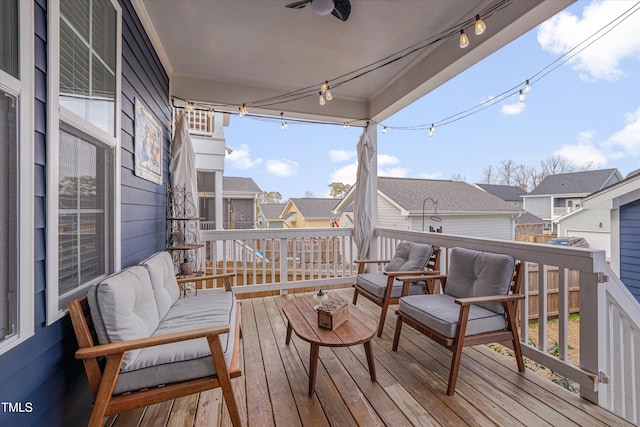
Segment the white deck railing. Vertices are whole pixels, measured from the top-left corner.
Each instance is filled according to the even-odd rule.
[[[509,241],[495,240],[402,230],[377,228],[371,247],[371,258],[391,258],[398,243],[403,240],[426,243],[441,247],[446,255],[448,248],[461,247],[507,254],[526,262],[525,269],[535,265],[541,274],[537,274],[537,283],[525,283],[524,292],[533,289],[538,295],[539,328],[537,336],[531,338],[527,328],[522,328],[521,339],[525,356],[578,384],[581,396],[610,410],[632,422],[638,423],[639,394],[637,377],[640,373],[640,306],[606,264],[604,251]],[[207,258],[220,272],[235,271],[235,292],[241,293],[354,283],[355,267],[352,263],[356,253],[351,228],[323,228],[319,229],[201,231],[201,238],[206,244]],[[569,301],[569,270],[575,270],[579,276],[580,320],[579,343],[579,361],[575,363],[568,359]],[[558,269],[558,307],[552,311],[557,311],[558,334],[552,334],[547,326],[549,308],[547,304],[547,271],[550,266]],[[522,304],[520,314],[521,324],[528,324],[528,304]],[[548,346],[549,338],[557,344],[557,350],[550,354]],[[447,271],[447,256],[442,256],[441,271]]]

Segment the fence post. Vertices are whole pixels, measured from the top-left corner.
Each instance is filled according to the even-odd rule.
[[[584,271],[580,271],[580,345],[580,368],[595,375],[592,384],[580,384],[580,396],[598,405],[598,391],[599,385],[598,374],[600,370],[600,350],[601,345],[600,340],[605,338],[605,334],[600,329],[600,312],[598,306],[598,277],[597,273]],[[584,314],[589,312],[589,316]]]
[[[284,283],[289,282],[287,272],[288,267],[287,252],[288,251],[287,238],[281,238],[280,241],[279,261],[280,267],[280,283]],[[288,295],[288,289],[280,289],[280,295]]]

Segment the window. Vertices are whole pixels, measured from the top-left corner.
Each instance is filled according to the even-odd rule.
[[[119,144],[120,112],[116,110],[120,97],[121,10],[116,0],[60,0],[50,12],[51,41],[49,70],[59,70],[50,73],[49,145],[48,206],[49,215],[47,256],[48,264],[47,278],[48,322],[54,322],[65,313],[67,302],[86,293],[86,287],[119,269]]]
[[[0,355],[32,336],[34,332],[33,307],[34,296],[33,277],[34,264],[33,249],[34,233],[33,210],[33,171],[34,165],[32,145],[33,125],[33,57],[32,2],[24,2],[17,0],[0,0],[0,178],[3,184],[3,190],[0,194]]]

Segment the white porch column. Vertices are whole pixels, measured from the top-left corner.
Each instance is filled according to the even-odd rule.
[[[215,212],[215,230],[222,230],[224,223],[223,198],[223,170],[216,170],[214,173],[214,188],[215,196],[214,200]]]

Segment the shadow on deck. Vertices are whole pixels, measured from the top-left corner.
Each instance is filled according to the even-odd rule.
[[[451,357],[449,352],[409,327],[403,328],[398,352],[391,351],[395,320],[395,305],[390,308],[383,336],[372,341],[376,363],[377,383],[371,383],[363,346],[343,348],[321,348],[315,393],[312,398],[307,398],[309,355],[309,344],[294,336],[290,346],[285,346],[286,320],[281,309],[284,302],[296,295],[243,299],[243,376],[232,381],[244,424],[250,426],[357,426],[387,425],[392,426],[459,425],[504,426],[632,425],[613,414],[573,394],[529,371],[519,374],[514,361],[507,359],[485,346],[465,347],[455,395],[451,397],[445,395]],[[105,426],[231,426],[220,388],[113,416],[105,420]],[[364,298],[359,298],[358,307],[375,319],[379,318],[380,308]],[[354,292],[350,288],[329,291],[350,301]]]

